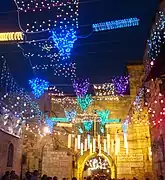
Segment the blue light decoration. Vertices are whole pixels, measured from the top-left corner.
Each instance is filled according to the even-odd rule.
[[[89,79],[75,79],[73,82],[73,87],[75,92],[78,97],[82,97],[85,96],[88,90],[90,84],[88,80]]]
[[[55,123],[47,116],[46,117],[45,122],[46,124],[49,128],[52,133],[53,129]]]
[[[112,21],[105,22],[93,24],[93,31],[97,32],[99,31],[103,31],[115,29],[130,27],[137,26],[139,25],[139,19],[137,18],[127,18],[129,19],[124,19]]]
[[[32,89],[32,92],[36,98],[37,98],[41,97],[43,93],[44,93],[47,88],[48,90],[49,84],[50,83],[46,81],[38,78],[34,78],[36,79],[29,80],[29,83]]]
[[[77,39],[76,32],[73,28],[69,29],[64,29],[60,31],[62,32],[58,33],[57,34],[56,30],[52,30],[51,32],[52,34],[52,38],[54,42],[56,47],[57,47],[59,51],[59,55],[63,58],[61,59],[64,60],[70,58],[71,53],[71,49],[72,49],[74,44]]]
[[[70,110],[72,111],[65,111],[65,115],[68,121],[70,122],[74,121],[75,118],[77,114],[78,113],[74,110]]]
[[[91,95],[89,94],[87,94],[83,97],[77,97],[77,101],[82,110],[85,111],[89,106],[92,102],[93,100]]]
[[[88,121],[90,120],[86,121],[83,121],[83,123],[85,131],[90,131],[91,130],[93,125],[93,121],[92,120]]]

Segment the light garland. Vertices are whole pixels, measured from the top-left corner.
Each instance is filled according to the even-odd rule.
[[[5,104],[5,108],[10,109],[11,109],[11,112],[17,116],[24,119],[24,120],[33,119],[37,118],[38,120],[42,118],[42,114],[37,103],[32,99],[28,93],[26,93],[24,89],[19,87],[15,80],[12,76],[6,63],[6,61],[3,56],[3,64],[1,73],[0,86],[1,90],[3,93],[1,97],[1,101]]]
[[[83,97],[79,97],[78,96],[77,101],[82,110],[85,111],[89,106],[92,102],[93,100],[92,101],[92,96],[87,94]]]
[[[93,31],[97,31],[95,32],[102,31],[116,29],[128,27],[138,26],[139,24],[139,19],[137,18],[127,18],[129,19],[124,19],[112,21],[99,23],[95,24],[93,24]]]
[[[31,52],[26,53],[26,57],[31,57],[33,62],[33,70],[45,70],[52,69],[55,76],[60,76],[69,77],[73,80],[76,76],[76,69],[75,62],[71,61],[71,52],[73,45],[77,39],[76,33],[78,26],[78,1],[67,0],[66,2],[65,0],[53,2],[49,0],[45,0],[45,2],[39,2],[31,1],[27,3],[14,0],[19,11],[23,10],[24,12],[31,11],[35,12],[39,10],[41,14],[43,9],[56,10],[55,16],[50,18],[49,20],[36,20],[32,23],[28,23],[27,26],[26,32],[29,33],[49,31],[51,36],[47,38],[42,42],[38,42],[32,41],[31,45],[37,48],[41,49],[41,53],[29,53]],[[36,58],[39,57],[47,59],[41,62],[45,62],[41,64],[36,64]],[[19,24],[21,26],[20,21]]]
[[[4,33],[0,33],[0,41],[4,42],[7,41],[23,41],[24,37],[23,33],[21,32],[6,32]]]
[[[78,97],[82,97],[85,96],[88,90],[90,83],[89,85],[88,79],[77,79],[76,81],[76,78],[73,82],[73,87],[75,92]]]
[[[113,77],[112,80],[113,85],[114,83],[115,93],[119,95],[124,95],[124,92],[125,94],[128,87],[129,81],[129,77],[127,76],[121,76],[119,77]]]
[[[38,78],[34,78],[36,79],[29,80],[29,83],[32,89],[32,92],[36,98],[39,98],[45,91],[46,90],[47,90],[49,86],[49,82],[46,81]]]
[[[99,111],[97,110],[96,112],[98,115],[100,119],[101,124],[104,125],[105,125],[108,119],[108,117],[110,113],[110,111],[108,110]]]
[[[59,51],[59,55],[63,58],[61,59],[64,60],[70,58],[71,52],[72,47],[73,49],[73,45],[77,39],[76,32],[74,29],[64,29],[60,32],[62,33],[57,33],[55,30],[51,31],[52,35],[53,42],[54,42],[56,47],[57,47]]]
[[[159,55],[160,51],[161,45],[165,43],[165,30],[164,32],[165,26],[165,16],[163,12],[159,11],[158,14],[157,21],[154,28],[153,29],[151,35],[150,40],[148,40],[148,56],[153,60],[155,60],[158,55]]]

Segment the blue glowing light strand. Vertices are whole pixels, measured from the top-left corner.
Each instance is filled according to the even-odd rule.
[[[62,118],[54,117],[49,118],[54,122],[68,123],[69,122],[67,118]]]
[[[51,32],[52,34],[52,38],[54,42],[56,47],[57,47],[59,51],[59,55],[61,56],[63,60],[66,59],[70,58],[71,52],[72,49],[74,44],[77,39],[76,32],[77,31],[72,28],[70,29],[64,29],[60,31],[62,32],[57,32],[56,30],[52,30]]]
[[[73,111],[71,110],[69,111],[65,111],[65,115],[68,121],[70,122],[74,121],[75,117],[76,117],[77,113],[74,109]]]
[[[45,121],[46,124],[49,128],[52,133],[53,129],[55,122],[53,122],[47,115]]]
[[[93,125],[93,121],[92,120],[88,121],[90,120],[86,120],[84,121],[83,122],[83,123],[85,131],[90,131],[91,130]]]
[[[38,78],[34,78],[36,79],[29,80],[29,83],[32,89],[32,92],[36,98],[37,98],[41,97],[43,93],[44,93],[47,88],[48,90],[49,84],[49,82]]]
[[[93,24],[93,31],[97,32],[99,31],[103,31],[115,29],[130,27],[137,26],[139,25],[139,19],[137,18],[127,18],[129,19],[124,19],[112,21],[99,23]]]

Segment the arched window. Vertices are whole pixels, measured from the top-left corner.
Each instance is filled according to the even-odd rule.
[[[14,147],[12,143],[10,143],[8,149],[7,163],[7,167],[12,167],[13,165],[13,161],[14,151]]]

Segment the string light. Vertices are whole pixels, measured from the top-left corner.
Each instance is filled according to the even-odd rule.
[[[38,98],[44,93],[47,88],[48,90],[49,84],[50,83],[46,81],[38,78],[34,78],[36,79],[29,80],[29,83],[32,89],[32,92],[36,98]]]
[[[12,113],[24,119],[25,120],[31,119],[35,119],[35,118],[39,120],[42,118],[42,114],[37,103],[33,100],[29,94],[15,82],[15,80],[12,76],[6,63],[6,61],[4,57],[2,57],[3,61],[2,69],[1,74],[0,84],[1,94],[2,92],[1,101],[5,104],[5,108],[10,109]]]
[[[21,32],[7,32],[3,33],[0,33],[0,41],[3,41],[1,42],[6,41],[23,41],[24,37],[23,33]]]
[[[77,97],[77,101],[82,110],[85,111],[89,106],[92,102],[93,100],[92,101],[92,96],[88,94],[87,94],[83,97]]]
[[[126,19],[118,20],[113,21],[105,22],[94,24],[93,25],[93,31],[97,31],[95,32],[102,31],[116,29],[128,27],[138,26],[139,24],[139,19],[137,18],[130,18]]]
[[[76,32],[74,29],[61,29],[63,30],[59,33],[56,32],[56,30],[52,30],[51,32],[52,34],[52,38],[54,42],[56,47],[57,47],[59,51],[59,55],[63,58],[61,59],[64,60],[70,58],[71,52],[72,47],[73,49],[73,45],[77,39]]]
[[[156,22],[155,25],[155,26],[152,30],[151,36],[149,41],[148,39],[148,56],[153,60],[155,60],[158,55],[159,55],[160,51],[161,45],[165,43],[165,30],[164,32],[165,24],[165,16],[163,12],[159,11],[158,13],[158,17]]]
[[[73,87],[75,92],[78,97],[82,97],[85,96],[88,90],[90,83],[89,85],[88,79],[76,79],[78,80],[74,80],[73,83]]]
[[[65,111],[65,115],[68,121],[69,122],[75,121],[74,120],[75,118],[77,114],[78,113],[74,110],[70,111]]]
[[[107,120],[110,113],[110,111],[109,110],[105,110],[99,111],[97,110],[96,112],[98,115],[100,119],[102,125],[105,125]]]

